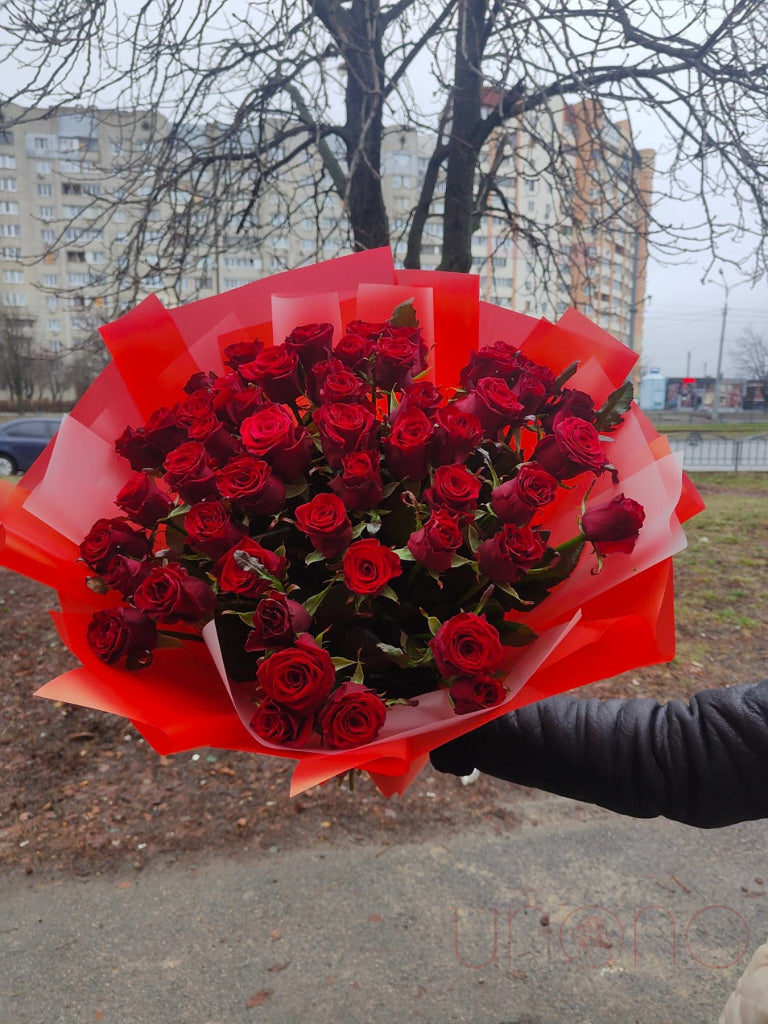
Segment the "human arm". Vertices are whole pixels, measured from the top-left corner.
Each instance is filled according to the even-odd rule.
[[[474,768],[499,778],[599,805],[635,817],[663,816],[702,828],[719,827],[741,821],[768,817],[768,679],[758,684],[700,691],[688,702],[676,700],[663,704],[651,699],[605,700],[560,696],[521,708],[432,752],[432,764],[439,770],[467,776]]]

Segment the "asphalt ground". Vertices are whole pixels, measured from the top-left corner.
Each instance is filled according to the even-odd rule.
[[[244,850],[235,858],[207,857],[83,879],[0,878],[0,1023],[5,1024],[236,1024],[255,1021],[284,1024],[492,1022],[496,1024],[634,1024],[713,1024],[754,949],[768,937],[768,822],[759,822],[707,832],[660,820],[642,822],[544,795],[526,803],[520,829],[500,836],[470,831],[417,844],[336,846],[331,841],[305,849]]]

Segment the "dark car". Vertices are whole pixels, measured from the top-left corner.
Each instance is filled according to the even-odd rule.
[[[62,416],[41,416],[15,419],[0,424],[0,477],[7,476],[26,471],[43,451],[60,427]]]

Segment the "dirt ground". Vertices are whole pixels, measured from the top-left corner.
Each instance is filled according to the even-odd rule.
[[[153,859],[174,860],[194,851],[219,852],[260,849],[266,852],[323,842],[352,843],[374,840],[384,845],[458,830],[477,824],[498,833],[516,827],[515,802],[533,799],[532,793],[485,777],[468,787],[427,767],[403,799],[384,800],[365,777],[358,779],[354,792],[331,783],[292,800],[288,796],[291,762],[213,749],[160,758],[126,721],[93,711],[32,697],[37,687],[75,664],[60,644],[47,613],[55,595],[30,581],[0,568],[0,872],[90,874],[131,866],[139,870]],[[680,652],[675,662],[632,673],[579,690],[581,695],[683,697],[704,686],[730,684],[761,678],[768,653],[768,627],[752,621],[737,628],[728,621],[708,621],[706,654],[697,656],[697,618],[680,622]],[[679,590],[695,586],[695,564],[681,556],[677,577]],[[691,529],[692,544],[700,537],[705,525]]]

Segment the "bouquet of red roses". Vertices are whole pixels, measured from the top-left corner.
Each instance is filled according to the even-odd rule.
[[[167,314],[153,299],[103,332],[115,360],[65,422],[55,445],[5,501],[6,563],[50,583],[49,562],[58,565],[62,636],[85,666],[42,689],[44,693],[127,714],[161,752],[202,744],[241,747],[297,758],[296,788],[365,765],[385,792],[402,791],[432,747],[518,703],[669,654],[669,559],[682,545],[681,519],[696,509],[695,497],[662,441],[631,402],[630,353],[584,320],[579,334],[478,304],[475,278],[423,273],[395,275],[387,254],[375,252],[296,272]],[[333,291],[320,281],[326,268],[339,274]],[[148,358],[159,365],[150,378],[144,371]]]

